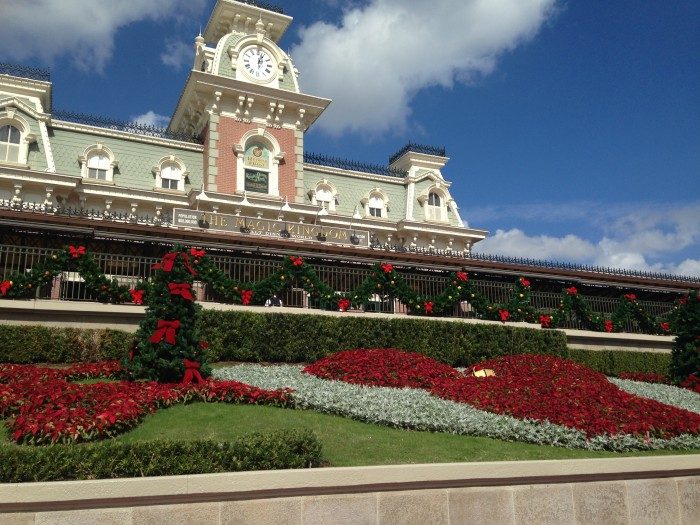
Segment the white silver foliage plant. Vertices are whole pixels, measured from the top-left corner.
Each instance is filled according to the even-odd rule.
[[[684,449],[700,447],[700,436],[684,435],[667,440],[653,438],[646,439],[630,435],[602,436],[587,439],[584,432],[556,424],[531,420],[522,420],[477,409],[469,405],[438,398],[423,390],[407,388],[369,387],[322,379],[303,373],[302,367],[294,365],[281,365],[265,366],[254,364],[242,364],[216,370],[213,375],[215,379],[241,381],[261,388],[270,389],[289,387],[295,390],[293,397],[297,407],[351,418],[365,422],[403,428],[488,437],[509,441],[521,441],[535,444],[595,450],[648,450],[669,448]]]

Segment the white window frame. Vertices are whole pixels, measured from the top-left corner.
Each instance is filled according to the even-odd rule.
[[[418,199],[424,210],[424,217],[426,221],[435,222],[447,222],[449,221],[447,212],[448,206],[451,200],[445,189],[435,184],[423,192],[418,198]],[[440,203],[438,206],[430,204],[432,194],[439,199]]]
[[[184,193],[186,179],[189,175],[189,174],[183,161],[174,155],[169,155],[160,159],[157,165],[152,168],[151,170],[155,177],[155,183],[154,190],[159,191]],[[173,167],[179,170],[179,178],[169,177],[163,177],[163,171],[171,167]],[[163,187],[163,180],[177,180],[177,188],[167,188]]]
[[[18,145],[18,150],[17,161],[0,159],[0,164],[17,165],[27,166],[28,162],[29,145],[37,140],[35,135],[30,133],[30,127],[28,122],[13,108],[7,108],[0,113],[0,127],[11,126],[18,130],[20,134],[20,139]]]
[[[309,197],[311,200],[312,205],[321,207],[322,203],[327,203],[327,211],[332,212],[336,212],[336,203],[338,196],[337,187],[332,183],[326,179],[322,179],[316,183],[314,187],[309,192]],[[319,192],[329,193],[331,197],[330,200],[318,199]]]
[[[119,165],[113,153],[108,147],[101,143],[97,143],[86,148],[84,152],[78,159],[81,165],[81,175],[84,180],[96,183],[113,183],[114,177],[114,169]],[[97,156],[101,156],[106,158],[105,168],[100,168],[106,170],[105,179],[93,178],[89,177],[89,164],[91,159]]]
[[[379,188],[375,187],[366,194],[361,200],[361,202],[364,208],[364,216],[370,218],[387,218],[389,209],[389,199],[387,194]],[[378,200],[382,202],[382,206],[378,208],[375,206],[369,206]],[[380,215],[372,215],[371,209],[380,209]]]
[[[280,145],[276,138],[268,131],[263,128],[257,128],[246,133],[242,136],[239,143],[233,146],[237,158],[236,171],[236,191],[240,193],[245,193],[245,169],[254,169],[257,171],[265,171],[269,173],[268,184],[268,196],[279,197],[279,166],[285,154],[281,149]],[[255,143],[261,145],[270,151],[270,168],[267,170],[245,166],[245,153],[250,146]]]

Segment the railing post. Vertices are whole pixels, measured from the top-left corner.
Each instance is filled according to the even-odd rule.
[[[50,300],[61,300],[61,293],[62,273],[53,278],[51,285]]]

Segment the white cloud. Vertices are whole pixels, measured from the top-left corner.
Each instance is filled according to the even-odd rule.
[[[166,43],[166,49],[160,56],[162,63],[175,69],[179,70],[187,65],[191,65],[194,55],[193,44],[181,41],[169,40]]]
[[[316,125],[335,135],[350,131],[373,135],[405,127],[411,112],[410,103],[419,90],[432,86],[450,87],[456,82],[467,83],[492,71],[500,54],[533,37],[553,11],[555,0],[392,0],[371,0],[368,5],[356,6],[345,11],[339,26],[320,21],[300,31],[301,41],[291,52],[301,72],[302,86],[306,92],[324,94],[335,101]]]
[[[540,259],[572,261],[576,263],[695,276],[700,276],[700,258],[689,257],[678,263],[673,261],[674,256],[685,250],[700,254],[700,202],[676,206],[645,203],[634,206],[630,204],[618,207],[635,210],[615,216],[616,206],[608,205],[608,212],[603,214],[606,218],[605,234],[595,241],[587,240],[575,235],[566,235],[561,237],[542,235],[529,235],[520,229],[498,230],[491,236],[473,247],[476,252]],[[523,208],[524,215],[530,217],[533,213]],[[590,219],[591,223],[601,221],[598,217]],[[575,209],[576,205],[570,204],[571,209]]]
[[[149,20],[178,19],[187,15],[200,13],[207,0],[33,0],[29,1],[2,1],[2,30],[0,34],[0,54],[5,60],[24,61],[36,57],[48,65],[60,56],[71,55],[76,66],[81,69],[101,71],[112,55],[114,44],[114,35],[119,28],[138,21]]]
[[[141,115],[136,116],[131,119],[132,122],[144,125],[158,127],[167,127],[170,121],[170,117],[158,114],[151,110]]]

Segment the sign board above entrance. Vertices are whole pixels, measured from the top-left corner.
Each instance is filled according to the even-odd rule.
[[[278,238],[368,247],[370,243],[370,236],[368,231],[333,227],[325,225],[308,224],[265,219],[234,215],[205,212],[190,209],[177,208],[173,210],[173,225],[178,227],[203,229],[237,234],[274,237]]]

